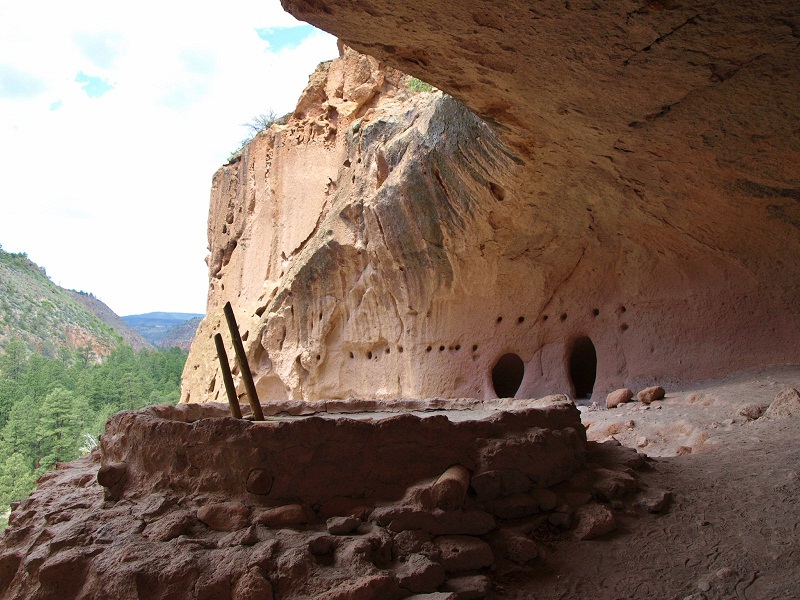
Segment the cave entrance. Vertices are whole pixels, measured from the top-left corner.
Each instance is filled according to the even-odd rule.
[[[597,356],[595,347],[590,338],[584,336],[576,340],[571,351],[569,365],[569,370],[570,380],[573,386],[576,399],[582,399],[591,398],[596,378],[597,370]]]
[[[492,370],[492,382],[496,395],[500,398],[509,398],[514,397],[521,385],[523,379],[525,367],[521,358],[517,355],[513,353],[507,353],[500,357]]]

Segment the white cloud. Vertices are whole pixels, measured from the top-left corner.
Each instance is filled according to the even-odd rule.
[[[0,98],[0,243],[7,251],[25,251],[61,285],[95,293],[121,315],[155,310],[203,312],[207,285],[205,264],[208,196],[212,174],[248,133],[240,125],[271,109],[280,115],[290,111],[317,63],[336,56],[335,39],[321,31],[273,52],[255,30],[302,25],[281,10],[278,0],[233,0],[224,6],[184,2],[109,3],[94,0],[65,3],[53,0],[42,3],[2,3],[0,10],[0,55],[10,69],[40,83],[34,96]],[[100,97],[89,97],[76,77],[81,72],[111,87]]]

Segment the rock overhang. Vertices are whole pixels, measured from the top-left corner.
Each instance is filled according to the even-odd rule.
[[[214,187],[209,225],[212,270],[208,315],[185,371],[183,401],[220,400],[220,380],[208,371],[215,358],[207,352],[219,305],[231,301],[250,335],[248,351],[263,399],[347,397],[494,397],[513,387],[520,398],[555,393],[598,396],[622,386],[671,385],[753,368],[800,362],[791,332],[800,327],[799,136],[786,135],[800,120],[797,98],[798,64],[792,17],[780,4],[625,3],[603,6],[584,3],[426,3],[286,2],[291,12],[339,35],[346,42],[435,84],[461,101],[437,94],[408,98],[402,76],[385,64],[342,47],[344,55],[314,75],[293,119],[254,141],[244,160],[219,172],[231,185]],[[507,353],[523,361],[522,378],[498,390],[494,369]],[[348,90],[366,103],[359,104],[337,90]]]
[[[800,360],[784,333],[785,324],[797,325],[800,271],[800,135],[800,58],[798,13],[785,3],[633,2],[430,2],[423,7],[411,2],[316,0],[282,0],[287,11],[338,36],[344,43],[438,86],[495,125],[518,160],[506,193],[535,208],[536,217],[550,228],[561,255],[530,267],[531,276],[543,279],[543,302],[532,302],[539,318],[602,310],[602,316],[628,308],[625,318],[598,328],[591,319],[563,333],[559,373],[551,373],[549,392],[558,380],[564,392],[572,385],[564,367],[572,340],[586,335],[598,344],[598,387],[610,390],[612,382],[696,379],[765,364],[787,364]],[[534,221],[518,211],[520,230],[530,229]]]

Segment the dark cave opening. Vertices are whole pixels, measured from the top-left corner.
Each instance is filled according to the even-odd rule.
[[[500,357],[492,370],[492,381],[495,393],[500,398],[509,398],[514,397],[521,385],[523,379],[525,367],[521,358],[517,355],[513,353],[507,353]]]
[[[589,338],[584,336],[576,340],[574,344],[570,355],[569,370],[570,379],[574,389],[575,398],[580,399],[591,398],[597,374],[597,356],[595,346]]]

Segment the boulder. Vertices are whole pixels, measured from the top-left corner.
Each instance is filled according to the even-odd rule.
[[[443,536],[435,539],[434,541],[440,552],[442,565],[448,573],[475,570],[487,567],[494,563],[494,557],[490,546],[479,538],[468,536]]]
[[[351,533],[357,529],[362,523],[361,519],[351,516],[345,517],[332,517],[327,520],[326,525],[327,532],[333,535],[346,535]]]
[[[774,420],[800,416],[800,392],[794,388],[790,388],[781,391],[767,409],[763,416],[765,419]]]
[[[652,386],[640,391],[637,395],[638,400],[644,404],[649,405],[654,401],[663,399],[665,396],[665,391],[663,387],[659,386]]]
[[[254,523],[274,528],[289,527],[303,524],[308,522],[308,516],[305,508],[298,504],[291,504],[261,511],[253,519]]]
[[[633,392],[628,388],[620,388],[608,394],[606,400],[606,408],[611,409],[615,408],[621,404],[629,402],[633,399]]]
[[[412,592],[425,593],[435,592],[438,588],[445,580],[445,569],[438,563],[432,561],[427,557],[421,554],[411,554],[406,559],[397,569],[395,576],[400,587]]]
[[[587,504],[577,509],[575,515],[576,525],[574,531],[575,538],[579,540],[590,540],[608,533],[616,529],[617,525],[613,514],[609,509],[602,505],[596,504]]]
[[[214,503],[201,507],[197,512],[197,519],[205,524],[212,529],[219,531],[234,531],[246,527],[250,524],[249,519],[251,511],[249,507],[239,503],[230,502],[228,503]]]
[[[446,470],[436,481],[430,488],[431,497],[435,506],[443,510],[455,510],[461,508],[465,499],[470,482],[470,473],[466,468],[460,465],[455,465]]]

